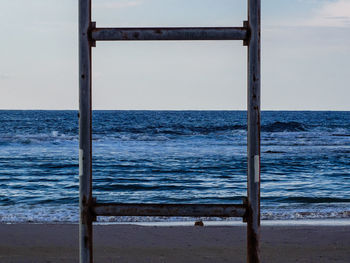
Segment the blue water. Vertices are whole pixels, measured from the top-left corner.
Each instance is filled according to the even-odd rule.
[[[241,203],[246,193],[246,111],[95,111],[93,115],[93,185],[95,198],[100,202],[207,203]],[[271,220],[294,219],[350,218],[350,112],[275,112],[262,112],[261,155],[261,178],[262,218]],[[76,111],[0,111],[0,222],[78,222],[78,115]],[[164,220],[160,218],[111,218],[100,218],[107,221],[153,220]]]

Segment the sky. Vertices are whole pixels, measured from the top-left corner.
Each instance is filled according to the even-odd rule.
[[[159,42],[98,42],[93,51],[93,109],[141,110],[246,110],[247,50],[240,41],[225,41]],[[262,110],[350,110],[350,0],[262,0],[262,51],[261,102]],[[0,0],[1,47],[0,52],[0,109],[78,109],[78,0]],[[98,27],[157,26],[240,26],[247,17],[247,1],[241,0],[93,0],[93,18]]]

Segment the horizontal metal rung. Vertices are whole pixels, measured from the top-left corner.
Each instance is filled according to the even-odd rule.
[[[246,213],[246,205],[234,204],[122,204],[118,203],[102,204],[98,203],[93,206],[93,211],[94,215],[99,216],[162,216],[197,217],[201,216],[206,217],[245,217]]]
[[[92,28],[91,35],[92,40],[97,41],[143,41],[166,40],[177,40],[181,41],[188,40],[246,40],[248,35],[247,28],[243,27],[188,27],[186,28],[172,27],[166,28]]]

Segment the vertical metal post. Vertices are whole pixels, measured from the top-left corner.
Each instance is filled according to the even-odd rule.
[[[248,0],[248,24],[250,36],[248,42],[248,121],[247,142],[248,172],[248,202],[247,235],[247,263],[260,263],[260,247],[259,243],[260,235],[260,28],[261,0]]]
[[[80,184],[79,191],[80,194],[79,199],[80,210],[79,235],[80,263],[89,263],[93,262],[92,251],[92,217],[91,213],[92,199],[92,151],[91,138],[92,134],[91,123],[92,112],[91,107],[91,45],[89,33],[91,22],[91,0],[79,0],[79,180]]]

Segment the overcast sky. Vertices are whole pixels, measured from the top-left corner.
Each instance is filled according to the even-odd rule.
[[[98,42],[93,51],[93,109],[246,109],[246,50],[241,41],[201,42]],[[350,110],[350,0],[262,0],[262,110]],[[78,0],[0,0],[1,43],[0,56],[0,109],[78,109],[78,37],[77,32]],[[93,18],[99,26],[239,26],[247,17],[247,4],[244,0],[93,0]]]

